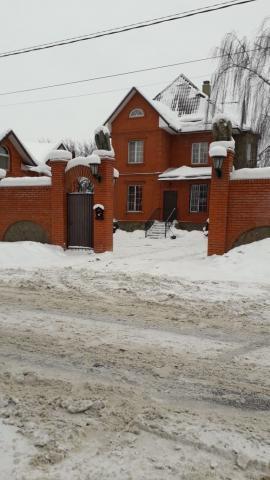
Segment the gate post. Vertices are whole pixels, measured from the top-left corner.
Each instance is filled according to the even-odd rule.
[[[113,225],[114,203],[114,166],[113,168],[114,158],[109,156],[101,156],[98,150],[97,153],[101,158],[100,171],[101,177],[101,181],[96,183],[94,192],[94,200],[95,204],[102,204],[104,207],[104,220],[97,220],[94,210],[93,213],[94,219],[93,223],[94,229],[94,243],[93,248],[96,253],[102,253],[106,251],[113,251]]]
[[[227,227],[227,221],[229,198],[229,194],[230,174],[232,170],[234,156],[234,152],[227,148],[227,157],[225,157],[222,169],[222,176],[220,177],[212,166],[212,175],[210,191],[209,220],[208,243],[208,255],[223,255],[226,251]]]
[[[52,215],[51,213],[52,231],[52,243],[65,248],[67,247],[67,198],[65,184],[65,170],[67,161],[71,159],[71,152],[63,150],[55,150],[57,151],[52,151],[49,157],[51,168],[52,177],[51,206]]]

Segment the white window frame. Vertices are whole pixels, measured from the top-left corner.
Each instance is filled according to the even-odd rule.
[[[208,146],[208,142],[198,142],[192,144],[192,149],[191,164],[193,165],[208,164],[208,151],[209,147]]]
[[[190,194],[190,213],[196,213],[207,212],[208,208],[208,184],[193,184],[191,185]]]
[[[134,109],[130,111],[129,116],[129,118],[139,118],[144,117],[144,113],[143,109],[139,108],[134,108]]]
[[[127,211],[131,213],[138,212],[142,212],[143,189],[143,187],[142,185],[138,185],[132,184],[133,185],[128,185],[127,194]],[[130,200],[130,194],[131,196],[130,189],[133,188],[134,188],[134,197],[132,203]],[[138,208],[137,207],[138,196],[140,196],[140,209]],[[131,208],[131,203],[133,204]]]
[[[144,140],[130,140],[128,143],[128,164],[140,164],[144,163]],[[134,157],[133,155],[132,146],[133,144],[134,146]]]
[[[7,148],[3,146],[0,146],[0,159],[2,158],[6,160],[7,162],[7,166],[1,166],[1,160],[0,163],[0,168],[4,170],[9,171],[10,169],[10,154]]]

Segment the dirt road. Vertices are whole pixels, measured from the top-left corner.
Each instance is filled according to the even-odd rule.
[[[7,435],[11,436],[9,459],[0,480],[99,480],[230,479],[237,480],[270,478],[270,314],[268,301],[264,291],[259,301],[242,297],[225,300],[208,301],[202,295],[192,296],[189,289],[201,289],[199,285],[179,285],[179,297],[154,296],[149,302],[130,288],[126,278],[113,287],[106,288],[105,278],[97,276],[87,288],[75,288],[70,277],[62,272],[65,283],[54,288],[52,282],[36,282],[37,276],[17,280],[10,283],[2,280],[0,287],[0,423],[0,448]],[[220,289],[222,285],[212,285],[211,289]]]

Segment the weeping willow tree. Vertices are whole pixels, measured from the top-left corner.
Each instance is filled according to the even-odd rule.
[[[212,94],[212,99],[216,108],[229,103],[237,103],[240,115],[240,122],[241,126],[247,125],[251,126],[252,130],[260,135],[261,139],[259,149],[262,153],[270,144],[270,21],[265,21],[259,30],[255,38],[250,40],[245,37],[241,39],[233,32],[226,35],[222,41],[220,46],[215,50],[218,57],[218,65],[212,80],[213,87]]]

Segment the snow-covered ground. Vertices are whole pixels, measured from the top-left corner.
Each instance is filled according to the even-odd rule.
[[[270,383],[269,379],[270,357],[270,239],[238,248],[221,257],[206,257],[207,239],[199,232],[176,231],[177,239],[145,240],[143,232],[126,233],[119,231],[114,236],[115,252],[100,255],[70,251],[65,252],[60,248],[28,242],[0,244],[0,479],[7,480],[183,480],[260,480],[270,478],[270,452],[269,433]]]
[[[43,268],[61,268],[68,267],[85,268],[99,272],[122,272],[128,274],[138,273],[159,276],[166,276],[193,281],[223,281],[270,284],[270,238],[235,248],[224,255],[207,257],[207,238],[200,232],[196,231],[188,232],[174,229],[177,239],[154,239],[144,238],[144,231],[136,231],[132,233],[117,231],[114,236],[114,252],[97,255],[80,251],[69,250],[65,251],[59,247],[31,242],[0,243],[0,261],[1,269],[17,269],[31,270]]]

